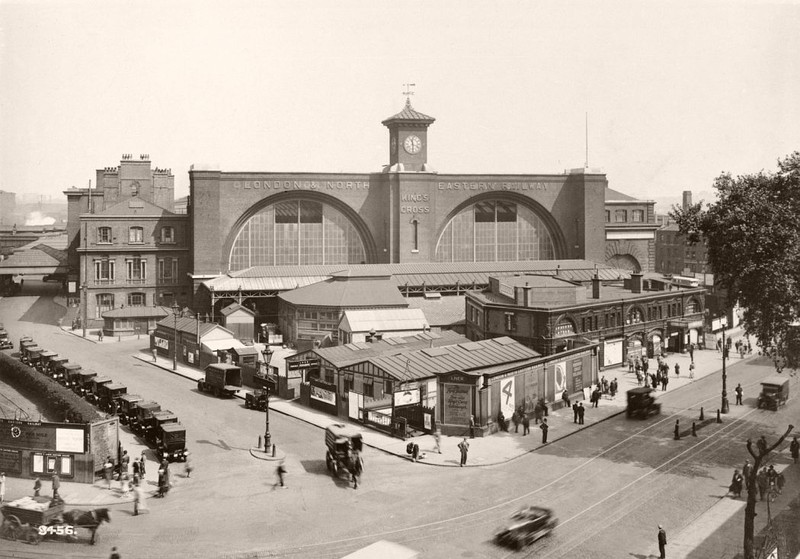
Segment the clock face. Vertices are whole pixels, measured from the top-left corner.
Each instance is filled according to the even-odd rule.
[[[416,135],[410,135],[405,138],[403,145],[406,152],[413,155],[419,153],[421,149],[422,145],[421,141]]]

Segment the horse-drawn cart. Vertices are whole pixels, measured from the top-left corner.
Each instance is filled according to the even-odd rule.
[[[21,540],[36,545],[49,532],[49,527],[61,528],[60,532],[65,535],[73,535],[75,530],[63,525],[62,516],[64,509],[63,502],[57,502],[45,497],[26,497],[3,505],[2,510],[3,521],[0,527],[0,536],[12,540]]]
[[[327,449],[326,456],[326,466],[334,477],[338,477],[341,472],[348,472],[351,480],[355,483],[353,487],[357,488],[358,480],[363,470],[363,461],[361,454],[363,447],[362,435],[356,428],[340,424],[333,424],[326,428],[325,436]]]
[[[96,531],[103,522],[110,522],[110,515],[108,509],[102,508],[89,511],[75,510],[65,512],[63,500],[55,500],[45,497],[24,497],[3,505],[0,509],[2,513],[2,522],[0,526],[0,537],[12,540],[20,540],[36,545],[45,537],[64,536],[77,541],[78,527],[90,531],[90,543],[94,544],[96,540]]]

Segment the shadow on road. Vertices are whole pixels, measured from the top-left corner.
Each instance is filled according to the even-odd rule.
[[[60,320],[66,315],[66,308],[54,302],[51,296],[40,296],[36,301],[19,319],[20,322],[27,322],[41,324],[58,325]]]

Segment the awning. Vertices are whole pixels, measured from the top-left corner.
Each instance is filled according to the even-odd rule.
[[[236,339],[230,338],[231,339],[209,340],[201,343],[203,349],[211,353],[221,350],[238,349],[246,347],[243,343]]]

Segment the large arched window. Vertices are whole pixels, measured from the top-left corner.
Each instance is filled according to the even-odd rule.
[[[501,200],[485,200],[465,208],[452,218],[443,231],[438,241],[435,254],[436,262],[485,262],[508,261],[546,260],[555,259],[555,247],[550,233],[540,218],[529,208],[512,202]]]
[[[255,266],[288,265],[354,264],[366,262],[366,255],[363,240],[349,219],[336,209],[317,201],[301,200],[290,200],[270,205],[251,217],[240,230],[232,246],[228,267],[233,271]]]

